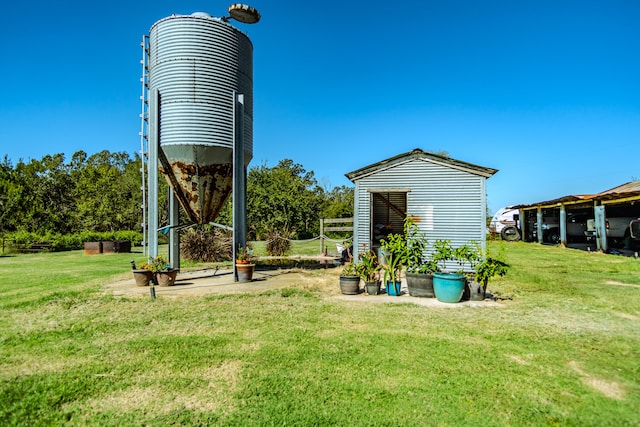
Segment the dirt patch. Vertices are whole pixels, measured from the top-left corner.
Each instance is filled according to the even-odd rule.
[[[521,365],[526,365],[524,366],[530,365],[530,362],[526,360],[519,356],[515,355],[505,355],[506,357],[515,362]]]
[[[292,288],[319,293],[326,297],[350,302],[371,303],[407,303],[425,306],[447,308],[476,307],[500,307],[504,305],[492,300],[478,301],[467,301],[453,304],[440,302],[435,298],[423,298],[410,296],[404,279],[400,296],[389,296],[385,294],[373,296],[362,293],[355,295],[342,295],[339,286],[339,279],[340,269],[333,268],[308,270],[302,268],[280,269],[255,270],[252,282],[246,283],[234,282],[232,270],[203,270],[187,272],[182,272],[178,275],[174,285],[166,287],[155,286],[156,298],[173,298],[201,296],[215,294],[252,293],[259,293],[274,289]],[[143,297],[150,297],[150,290],[148,286],[136,286],[133,278],[104,286],[106,291],[116,296]]]
[[[220,365],[198,370],[193,375],[194,381],[205,381],[207,386],[192,389],[178,390],[166,387],[162,382],[163,375],[156,373],[155,377],[142,376],[138,379],[140,383],[123,390],[119,390],[101,397],[89,399],[86,404],[95,412],[111,411],[130,412],[137,410],[165,413],[182,409],[191,409],[205,412],[210,411],[228,411],[232,409],[233,401],[231,397],[237,390],[240,379],[241,362],[231,361]]]
[[[586,372],[580,368],[577,362],[573,361],[568,364],[572,369],[581,376],[583,383],[601,393],[607,397],[618,400],[624,400],[626,393],[623,386],[616,382],[603,379],[590,374],[591,373]]]
[[[618,286],[629,287],[640,288],[640,285],[636,284],[630,284],[613,281],[605,281],[604,283],[608,285]]]
[[[297,269],[256,271],[251,282],[245,283],[235,282],[232,269],[225,270],[202,270],[186,272],[181,272],[177,277],[174,285],[164,287],[158,286],[154,287],[156,296],[173,298],[180,297],[189,297],[216,294],[249,293],[258,293],[273,289],[295,286],[306,282],[304,272]],[[106,285],[105,290],[116,296],[141,297],[150,297],[150,290],[149,286],[136,286],[133,278]]]
[[[637,321],[640,320],[640,318],[631,314],[619,312],[614,312],[613,314],[617,316],[625,319]]]

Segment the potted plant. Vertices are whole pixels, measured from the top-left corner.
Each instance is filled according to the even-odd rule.
[[[253,258],[252,251],[251,247],[247,245],[243,247],[239,247],[237,252],[236,253],[236,264],[250,264]]]
[[[378,295],[380,292],[380,286],[377,272],[381,269],[376,255],[371,249],[367,250],[365,244],[364,251],[359,256],[359,263],[355,265],[355,269],[356,273],[365,284],[365,289],[369,295]]]
[[[459,266],[456,272],[457,273],[464,276],[464,288],[461,300],[465,301],[470,299],[471,293],[471,288],[477,289],[477,284],[475,276],[475,268],[482,259],[482,249],[476,242],[471,242],[458,247],[453,250],[453,256],[454,260]]]
[[[152,271],[148,269],[142,268],[138,269],[134,260],[131,260],[131,266],[135,282],[137,286],[148,286],[153,279],[154,275]],[[142,263],[145,264],[147,263]]]
[[[416,218],[408,216],[405,222],[404,228],[406,237],[406,263],[407,267],[406,272],[406,278],[409,295],[417,297],[434,297],[433,282],[433,273],[439,271],[437,263],[434,259],[425,256],[428,246],[428,241],[425,234],[420,232]]]
[[[156,257],[150,257],[148,262],[141,263],[141,268],[151,271],[153,274],[153,279],[158,286],[172,286],[175,282],[178,271],[177,269],[173,269],[169,263],[161,256],[157,255]]]
[[[239,247],[236,253],[236,261],[235,265],[238,282],[248,282],[252,281],[252,277],[255,269],[255,264],[252,262],[253,260],[252,248],[248,245],[244,247]]]
[[[437,240],[434,244],[435,257],[434,259],[437,263],[441,264],[440,271],[433,273],[434,278],[433,282],[435,295],[438,300],[442,302],[452,303],[456,303],[461,300],[465,287],[465,275],[458,273],[452,273],[447,271],[447,261],[459,261],[455,254],[461,255],[463,251],[453,248],[450,240]]]
[[[393,296],[401,296],[401,273],[402,269],[405,265],[407,257],[407,248],[405,234],[392,233],[381,241],[384,252],[384,257],[385,261],[381,266],[384,271],[384,281],[386,288],[387,294]]]
[[[500,253],[496,258],[487,253],[484,257],[475,267],[475,276],[473,281],[469,282],[469,288],[470,294],[469,299],[473,301],[481,301],[485,299],[487,285],[490,279],[494,277],[503,277],[507,272],[509,266],[502,258]]]
[[[357,274],[353,263],[346,263],[340,275],[340,288],[342,293],[346,295],[353,295],[358,294],[360,290],[359,286],[360,278]]]

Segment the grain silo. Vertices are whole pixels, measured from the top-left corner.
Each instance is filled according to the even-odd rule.
[[[236,175],[243,175],[239,186],[244,188],[244,174],[252,156],[253,148],[253,46],[247,35],[229,23],[232,18],[245,23],[256,23],[260,18],[259,12],[249,6],[236,4],[229,7],[229,17],[218,18],[199,11],[190,15],[172,15],[158,21],[151,26],[149,36],[143,37],[143,128],[141,134],[147,139],[148,173],[148,207],[147,228],[150,247],[155,246],[151,254],[157,253],[157,238],[154,233],[158,228],[157,170],[163,173],[176,198],[193,224],[208,224],[216,218],[232,190]],[[178,217],[176,207],[171,208],[170,219]],[[173,222],[169,228],[178,227]],[[236,214],[234,206],[234,229]]]
[[[245,34],[222,19],[213,17],[205,13],[195,13],[191,15],[174,15],[158,21],[151,27],[149,42],[149,87],[151,98],[156,103],[157,129],[150,137],[152,144],[156,138],[160,146],[159,157],[161,170],[190,219],[195,223],[204,224],[215,219],[232,189],[233,150],[234,136],[235,93],[244,94],[244,157],[246,166],[252,158],[253,102],[252,58],[253,50],[251,42]]]

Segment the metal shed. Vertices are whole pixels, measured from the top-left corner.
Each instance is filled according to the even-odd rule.
[[[486,179],[495,174],[498,170],[457,160],[418,149],[410,151],[345,174],[355,184],[354,197],[354,256],[365,246],[377,251],[380,246],[380,240],[389,232],[400,233],[403,229],[403,221],[407,215],[418,217],[420,229],[425,232],[430,242],[440,239],[449,239],[455,247],[474,240],[484,247],[486,240]]]

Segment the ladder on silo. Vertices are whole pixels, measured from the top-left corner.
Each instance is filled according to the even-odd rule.
[[[148,235],[147,212],[148,207],[147,192],[147,172],[148,166],[144,167],[148,160],[148,144],[149,140],[148,135],[149,113],[149,35],[143,35],[141,44],[142,50],[142,58],[140,62],[142,67],[141,83],[142,91],[140,98],[141,102],[141,111],[140,116],[141,122],[141,126],[139,134],[140,138],[141,180],[142,204],[141,203],[142,215],[142,222],[141,224],[143,236],[142,243],[144,256],[148,257]]]

